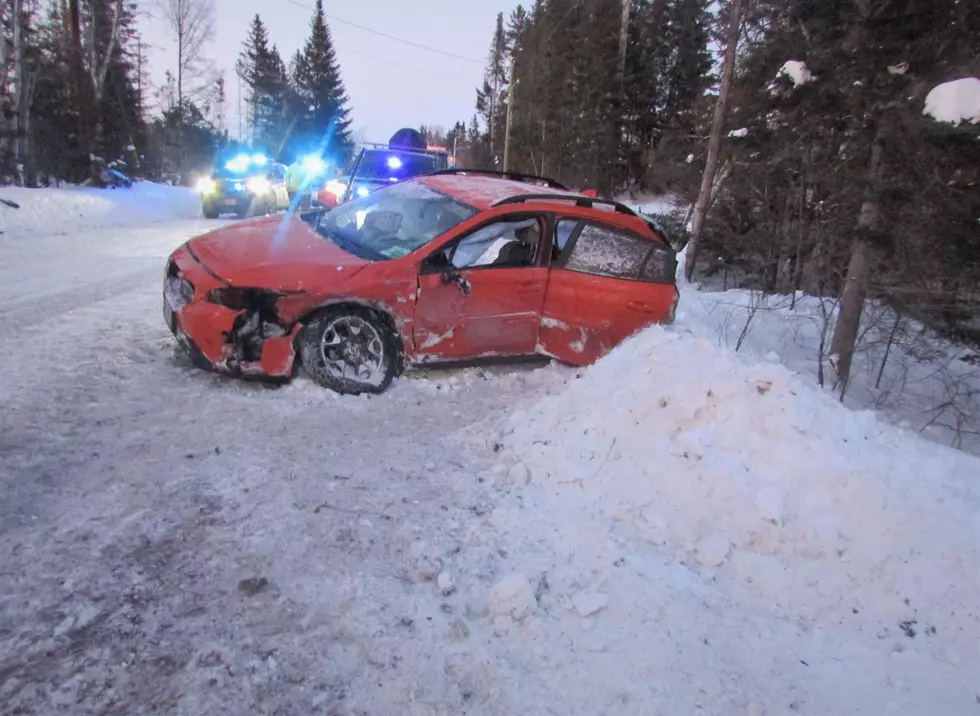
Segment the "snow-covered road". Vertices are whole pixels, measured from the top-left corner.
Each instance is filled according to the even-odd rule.
[[[449,642],[450,623],[463,615],[464,604],[441,599],[436,587],[418,575],[409,552],[424,544],[434,560],[455,548],[450,543],[466,517],[485,510],[457,487],[476,482],[477,464],[460,454],[456,431],[517,400],[526,377],[520,372],[485,380],[477,375],[401,381],[381,399],[340,398],[303,379],[280,390],[236,382],[194,370],[175,351],[161,314],[159,285],[165,255],[201,227],[194,221],[33,239],[31,245],[0,245],[0,369],[5,377],[0,392],[0,697],[1,713],[184,713],[188,714],[335,713],[351,702],[378,714],[402,713],[424,663]],[[479,684],[481,664],[459,667],[467,699],[490,700],[491,685]],[[502,700],[493,713],[508,712]]]
[[[199,220],[178,220],[151,227],[133,227],[83,231],[66,236],[33,236],[28,240],[0,242],[0,330],[8,332],[45,321],[60,314],[78,310],[92,303],[139,288],[160,280],[162,262],[179,243],[214,226]]]
[[[0,688],[0,714],[431,716],[555,716],[886,714],[976,716],[980,711],[980,490],[980,461],[846,409],[775,363],[749,363],[718,348],[696,316],[642,334],[593,368],[462,372],[401,379],[382,397],[340,397],[302,378],[281,389],[243,383],[195,370],[175,350],[161,315],[160,278],[168,251],[207,224],[164,217],[154,225],[0,236]],[[689,292],[681,304],[692,313],[702,298]]]

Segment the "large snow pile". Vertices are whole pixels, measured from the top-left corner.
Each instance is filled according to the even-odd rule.
[[[41,234],[47,235],[56,234],[66,235],[87,230],[136,226],[178,219],[192,219],[200,216],[200,198],[191,188],[166,186],[149,182],[138,182],[128,189],[62,188],[29,189],[14,187],[0,187],[0,198],[15,202],[21,206],[18,210],[0,204],[0,226],[6,235]]]
[[[927,95],[923,114],[933,117],[937,121],[951,124],[955,126],[963,122],[980,123],[980,79],[973,77],[967,77],[941,84],[932,89]]]
[[[522,572],[534,582],[543,573],[550,587],[540,604],[549,637],[559,643],[582,643],[582,629],[599,631],[616,661],[674,706],[663,712],[746,713],[968,713],[977,706],[975,675],[980,667],[980,460],[880,422],[873,413],[846,409],[825,392],[776,363],[756,363],[719,346],[704,323],[690,319],[674,327],[645,330],[591,368],[571,375],[566,389],[506,418],[495,439],[510,462],[489,476],[508,496],[488,520],[523,562]],[[599,656],[583,656],[581,649],[567,660],[587,659],[582,672],[599,673]]]

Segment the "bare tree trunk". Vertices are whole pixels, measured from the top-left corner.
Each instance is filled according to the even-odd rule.
[[[631,6],[631,0],[623,0],[623,8],[620,31],[619,44],[618,67],[618,78],[621,91],[625,82],[625,70],[628,40],[628,31]]]
[[[25,64],[24,59],[23,22],[23,11],[22,0],[13,0],[13,19],[14,85],[15,102],[13,126],[13,151],[15,162],[15,169],[19,184],[23,183],[24,176],[22,167],[25,161],[25,150],[27,141],[26,126],[29,111]]]
[[[177,28],[177,42],[178,58],[177,69],[178,121],[177,152],[177,168],[178,180],[183,184],[184,160],[184,104],[183,100],[184,58],[184,43],[183,28]]]
[[[71,45],[70,58],[72,81],[78,112],[79,138],[79,147],[83,164],[88,167],[90,174],[93,169],[90,157],[91,153],[91,139],[89,117],[91,107],[89,101],[90,97],[85,76],[79,0],[69,0],[69,29],[71,36]]]
[[[509,168],[509,161],[511,141],[512,115],[516,88],[515,75],[516,61],[512,56],[511,61],[510,75],[508,89],[508,100],[505,125],[505,138],[503,160],[503,171],[507,172]]]
[[[848,269],[840,299],[840,308],[835,326],[831,349],[832,356],[836,356],[835,370],[842,400],[847,388],[862,314],[869,287],[872,254],[871,235],[880,232],[884,226],[879,197],[880,184],[883,172],[883,156],[884,132],[880,123],[874,138],[868,170],[866,195],[861,207],[857,225],[857,236],[852,248]]]
[[[695,204],[691,236],[686,249],[685,278],[689,283],[692,279],[699,249],[700,240],[711,197],[713,182],[721,147],[721,139],[727,102],[733,75],[735,55],[740,29],[742,5],[742,0],[732,0],[730,21],[725,54],[725,64],[718,98],[716,102],[709,142],[708,153],[699,193]]]

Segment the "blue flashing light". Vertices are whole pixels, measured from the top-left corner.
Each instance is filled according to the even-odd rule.
[[[392,156],[387,159],[387,164],[389,168],[394,169],[398,169],[402,167],[402,161],[397,156]]]
[[[356,193],[358,197],[365,197],[369,195],[370,191],[365,187],[361,186],[356,189]]]
[[[318,155],[313,154],[307,156],[302,159],[301,165],[304,172],[311,175],[319,175],[326,171],[326,164],[322,158]]]
[[[264,166],[269,162],[268,157],[262,154],[254,154],[251,158],[251,162],[258,166]]]
[[[235,157],[226,162],[225,168],[232,172],[243,173],[247,171],[251,160],[249,156],[243,154]]]

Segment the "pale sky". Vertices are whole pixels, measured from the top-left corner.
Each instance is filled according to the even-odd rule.
[[[450,128],[456,120],[469,120],[474,111],[475,91],[481,79],[498,12],[504,12],[505,18],[518,3],[512,0],[324,0],[324,12],[338,19],[327,18],[353,112],[354,131],[363,130],[365,141],[385,142],[396,129],[424,124]],[[214,0],[217,20],[215,36],[207,55],[225,75],[228,98],[225,121],[232,135],[237,135],[239,82],[233,69],[252,18],[257,11],[269,30],[270,42],[275,43],[286,63],[307,38],[315,0]],[[174,69],[176,50],[170,51],[172,40],[154,0],[139,0],[148,13],[140,22],[144,41],[148,46],[149,74],[153,83],[162,85],[165,71]],[[380,36],[340,21],[355,24],[408,41],[435,48],[470,60],[441,55]]]

